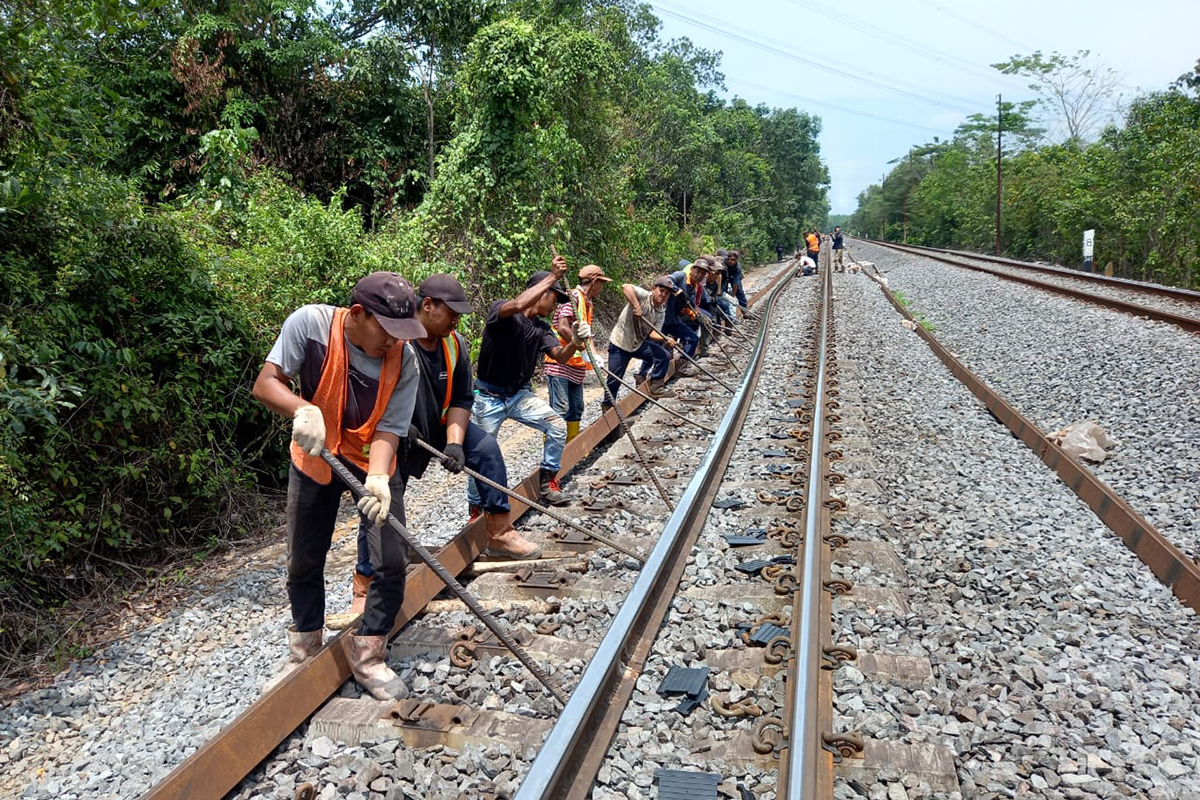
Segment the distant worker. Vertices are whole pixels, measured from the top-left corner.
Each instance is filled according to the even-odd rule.
[[[405,594],[406,550],[400,535],[384,524],[393,506],[403,516],[403,482],[398,477],[397,458],[407,440],[420,374],[414,351],[405,341],[427,335],[416,315],[416,298],[407,280],[392,272],[375,272],[356,283],[348,309],[318,304],[302,306],[288,317],[255,382],[252,393],[262,404],[293,421],[287,500],[288,567],[287,588],[294,622],[288,630],[289,660],[283,675],[314,655],[322,648],[325,617],[325,562],[343,492],[348,490],[321,456],[326,448],[367,488],[357,507],[373,524],[369,545],[373,579],[365,599],[365,612],[356,632],[350,636],[350,666],[355,679],[376,699],[393,700],[406,696],[402,681],[386,663],[386,643]],[[291,390],[291,380],[299,377],[299,396]]]
[[[584,340],[591,337],[590,325],[582,320],[575,323],[576,341],[562,344],[543,318],[553,312],[557,304],[567,302],[570,296],[555,284],[567,272],[567,262],[562,256],[554,256],[551,271],[539,271],[530,276],[523,292],[514,299],[496,301],[490,308],[483,332],[477,367],[476,394],[473,410],[474,421],[487,433],[494,437],[505,420],[510,418],[545,434],[540,470],[540,488],[542,501],[551,505],[566,505],[571,501],[562,491],[557,477],[567,436],[565,422],[550,406],[529,388],[540,355],[545,354],[563,365],[583,348]],[[475,507],[482,502],[474,479],[468,481],[468,502]]]
[[[583,384],[587,373],[592,368],[582,353],[577,353],[563,365],[549,356],[545,357],[544,370],[547,377],[550,406],[565,419],[566,426],[566,442],[570,442],[579,434],[584,408]],[[606,276],[601,268],[594,264],[588,264],[579,271],[577,285],[571,291],[569,301],[558,305],[551,323],[562,345],[566,346],[573,338],[573,324],[577,321],[585,322],[591,328],[594,310],[593,301],[612,279]]]
[[[815,228],[809,232],[805,238],[806,244],[806,255],[814,262],[819,272],[819,261],[820,235],[817,229]]]
[[[835,227],[832,237],[832,251],[836,258],[836,263],[837,271],[844,272],[843,255],[843,250],[844,246],[843,239],[843,233],[839,225]]]
[[[748,304],[743,285],[743,274],[740,264],[740,256],[738,250],[729,250],[724,258],[726,269],[726,283],[730,295],[736,297],[739,306],[743,312],[748,311]]]
[[[785,249],[784,245],[780,244],[777,244],[776,249],[777,261],[781,263],[783,262],[783,256]]]

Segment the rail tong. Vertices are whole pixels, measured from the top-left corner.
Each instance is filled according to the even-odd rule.
[[[560,704],[565,706],[568,699],[566,692],[538,665],[503,626],[482,607],[479,603],[434,556],[418,543],[403,524],[393,515],[389,513],[385,524],[398,534],[405,543],[438,577],[457,598],[462,601],[538,680],[543,686]],[[350,490],[356,501],[367,493],[365,488],[346,467],[326,449],[322,448],[321,456],[334,472]]]

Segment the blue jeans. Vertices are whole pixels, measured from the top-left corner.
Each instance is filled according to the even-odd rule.
[[[608,371],[613,374],[606,380],[612,396],[615,400],[622,385],[618,379],[623,378],[630,361],[635,358],[641,359],[650,365],[651,378],[655,380],[662,379],[666,375],[671,359],[669,352],[663,347],[647,338],[636,351],[630,352],[610,344],[608,351]]]
[[[468,421],[463,444],[466,467],[483,475],[499,485],[508,486],[506,467],[501,451],[494,437],[486,433],[476,424]],[[374,572],[369,553],[368,539],[373,527],[372,523],[360,513],[360,525],[357,538],[358,554],[357,572],[369,576]],[[482,501],[479,505],[488,513],[504,513],[510,510],[508,497],[502,492],[485,484],[480,490]],[[403,499],[410,478],[397,470],[389,483],[393,496],[392,512],[406,525]],[[439,461],[435,458],[430,464],[430,469]]]
[[[584,396],[582,383],[575,383],[565,377],[554,375],[548,376],[549,402],[552,409],[557,412],[568,422],[581,422],[584,410]]]
[[[526,388],[511,396],[494,395],[481,390],[476,395],[473,408],[473,421],[486,433],[494,437],[504,421],[508,418],[545,433],[541,469],[550,473],[557,473],[561,465],[561,457],[566,441],[566,427],[563,418],[551,408],[548,403]],[[474,480],[469,479],[467,488],[468,502],[481,505],[480,493]]]
[[[684,351],[689,357],[694,357],[699,340],[699,336],[696,331],[681,321],[675,321],[664,327],[664,333],[672,337],[683,346]]]

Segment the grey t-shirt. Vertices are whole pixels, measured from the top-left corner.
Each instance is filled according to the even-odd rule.
[[[610,333],[609,343],[627,352],[634,352],[640,347],[650,331],[649,327],[639,323],[633,314],[631,305],[626,303]],[[655,328],[662,329],[665,317],[666,305],[656,308],[653,304],[651,291],[633,285],[633,291],[638,299],[644,319],[652,324]]]
[[[311,401],[318,385],[328,346],[330,330],[336,308],[330,305],[312,304],[297,309],[286,320],[266,360],[276,365],[290,378],[299,377],[301,396]],[[347,340],[345,344],[348,352],[349,370],[349,389],[343,416],[343,426],[348,429],[358,428],[370,417],[375,405],[383,359],[371,357]],[[418,359],[410,344],[405,341],[400,379],[375,430],[407,437],[412,416],[419,376]]]

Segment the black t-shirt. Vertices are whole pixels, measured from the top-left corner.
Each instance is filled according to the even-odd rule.
[[[411,422],[420,433],[423,440],[439,450],[444,449],[446,441],[446,427],[441,421],[442,406],[445,401],[447,374],[444,351],[440,342],[434,350],[428,351],[414,340],[410,345],[420,362],[420,378]],[[451,389],[450,408],[462,408],[470,410],[473,404],[474,393],[467,345],[458,334],[454,334],[458,343],[458,358],[454,368],[453,384]],[[419,478],[424,472],[432,456],[421,448],[412,445],[402,467],[404,474]]]
[[[506,301],[502,300],[492,304],[485,324],[477,368],[478,379],[486,383],[509,390],[514,394],[529,383],[542,356],[561,344],[547,322],[540,318],[530,318],[521,313],[501,318],[499,311]]]

